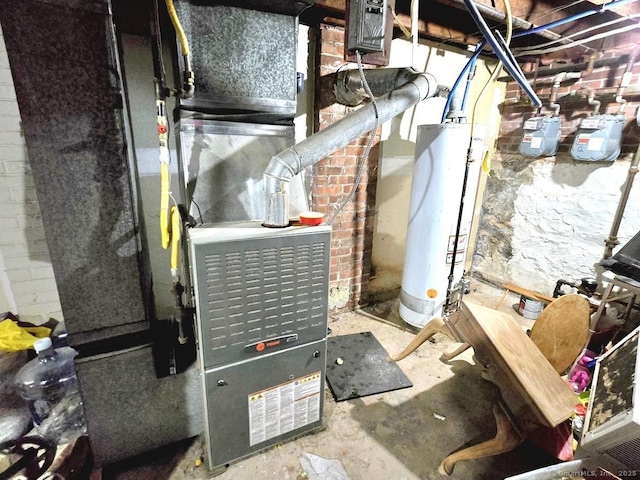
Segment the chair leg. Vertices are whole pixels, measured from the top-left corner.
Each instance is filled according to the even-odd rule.
[[[496,421],[497,428],[496,435],[493,439],[472,446],[453,453],[446,457],[441,463],[439,467],[439,473],[443,475],[449,475],[453,472],[454,466],[458,461],[485,457],[499,454],[510,451],[519,445],[524,439],[513,425],[505,413],[499,405],[495,405],[493,411]]]
[[[451,333],[441,317],[434,318],[426,324],[403,351],[394,357],[389,357],[389,361],[398,361],[403,359],[414,351],[425,342],[431,338],[434,334],[439,333],[443,334],[451,339],[452,337]]]
[[[470,343],[464,342],[458,347],[453,351],[448,353],[443,353],[440,358],[441,362],[447,363],[452,359],[456,357],[468,349],[472,347]]]

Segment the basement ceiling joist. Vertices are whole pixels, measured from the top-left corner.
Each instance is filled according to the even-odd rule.
[[[589,38],[598,37],[606,31],[621,30],[618,34],[598,38],[578,46],[545,53],[530,55],[530,59],[539,58],[544,63],[559,59],[573,59],[582,58],[605,51],[614,51],[621,55],[628,54],[633,47],[640,48],[640,31],[637,26],[640,19],[640,0],[631,1],[602,9],[611,0],[566,0],[561,2],[550,0],[510,0],[514,28],[519,32],[594,10],[599,12],[543,32],[514,39],[512,44],[514,48],[530,47],[556,40],[555,46],[572,43],[584,38],[579,33],[589,29]],[[468,12],[463,0],[420,0],[418,28],[422,37],[457,46],[475,45],[481,38],[478,28]],[[312,23],[320,20],[338,24],[343,23],[346,0],[316,0],[315,4],[302,14],[301,20],[306,23]],[[504,0],[475,0],[476,4],[490,27],[505,30]],[[397,21],[410,28],[410,12],[411,0],[394,0]],[[398,29],[397,35],[403,35]]]

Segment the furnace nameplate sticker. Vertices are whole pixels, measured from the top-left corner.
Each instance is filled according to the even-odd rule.
[[[320,420],[320,404],[321,372],[316,372],[307,376],[301,377],[280,385],[248,395],[248,403],[250,438],[250,445],[252,446]]]

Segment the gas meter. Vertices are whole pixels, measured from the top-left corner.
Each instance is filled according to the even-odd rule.
[[[621,144],[622,132],[625,125],[625,117],[622,115],[593,115],[582,120],[576,134],[571,150],[571,154],[573,159],[581,161],[613,161],[619,156],[621,149]]]
[[[547,117],[539,116],[530,118],[524,122],[522,139],[519,148],[521,154],[528,157],[535,157],[552,156],[556,154],[560,137],[560,117]]]

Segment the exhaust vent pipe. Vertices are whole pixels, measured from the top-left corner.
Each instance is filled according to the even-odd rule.
[[[288,188],[291,178],[306,168],[313,165],[329,154],[343,147],[353,140],[373,129],[376,122],[373,104],[367,104],[330,126],[272,157],[264,173],[265,209],[263,225],[267,227],[286,227],[289,223],[289,211]],[[435,77],[429,74],[415,72],[413,77],[401,86],[376,99],[379,122],[383,123],[410,108],[422,100],[435,96],[439,89]],[[383,70],[370,70],[365,73],[368,81],[369,73]],[[343,82],[343,87],[348,88],[348,82]]]

